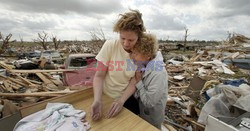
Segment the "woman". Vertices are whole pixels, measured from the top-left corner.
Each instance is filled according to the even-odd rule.
[[[101,102],[102,92],[103,92],[115,100],[109,110],[107,114],[107,118],[110,118],[118,114],[121,110],[123,106],[127,108],[136,114],[139,114],[139,108],[138,104],[133,96],[131,96],[135,90],[135,79],[131,79],[135,74],[135,70],[126,70],[128,63],[130,59],[130,54],[131,50],[146,30],[145,29],[142,18],[142,14],[136,10],[131,10],[131,11],[121,15],[120,19],[117,22],[114,26],[113,31],[119,33],[121,39],[117,40],[110,40],[105,42],[102,48],[96,57],[98,64],[98,69],[95,75],[93,84],[94,94],[94,101],[91,107],[91,116],[93,120],[97,120],[101,118],[102,112],[102,100]]]
[[[157,51],[158,47],[158,43],[156,37],[150,34],[145,33],[142,37],[139,44],[138,42],[134,47],[132,51],[131,57],[133,58],[138,67],[138,68],[135,75],[136,84],[137,82],[136,87],[135,98],[137,98],[139,102],[140,113],[139,116],[153,125],[159,129],[161,129],[161,124],[162,124],[164,120],[166,104],[167,100],[168,81],[167,72],[164,66],[163,58],[161,52]]]

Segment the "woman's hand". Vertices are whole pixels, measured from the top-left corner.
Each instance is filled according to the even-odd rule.
[[[135,78],[137,84],[142,78],[142,76],[143,72],[141,71],[136,71],[135,74]]]
[[[122,110],[124,103],[124,101],[120,99],[117,99],[119,100],[114,101],[111,106],[111,107],[108,112],[107,114],[107,118],[111,118],[115,116]]]
[[[96,101],[94,101],[91,107],[91,113],[90,111],[91,117],[93,120],[97,120],[101,118],[102,114],[102,103],[98,101],[94,102]]]

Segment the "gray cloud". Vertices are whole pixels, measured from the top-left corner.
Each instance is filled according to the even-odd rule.
[[[4,34],[12,33],[14,39],[19,39],[19,33],[26,40],[31,40],[37,37],[37,33],[43,31],[43,30],[50,34],[52,33],[63,39],[89,39],[89,31],[98,30],[101,26],[106,36],[110,38],[118,35],[112,31],[113,24],[118,18],[119,14],[129,10],[124,8],[138,8],[143,13],[143,17],[147,30],[156,34],[160,38],[166,38],[168,35],[170,39],[175,39],[179,40],[183,38],[184,31],[184,27],[189,28],[191,34],[188,39],[202,39],[211,40],[213,39],[220,40],[226,37],[226,31],[241,33],[246,36],[250,36],[248,29],[249,29],[250,25],[250,1],[246,0],[182,0],[138,0],[131,2],[130,0],[127,4],[123,1],[115,0],[97,0],[93,1],[87,0],[0,0],[0,31]]]
[[[55,28],[56,27],[58,23],[57,22],[52,20],[48,20],[38,21],[39,22],[35,21],[24,20],[20,25],[21,27],[25,27],[30,30],[36,31],[47,30],[53,28]]]
[[[232,0],[211,0],[211,4],[217,9],[219,10],[217,11],[216,11],[214,15],[217,17],[215,18],[222,17],[230,17],[240,15],[246,15],[250,16],[250,1],[248,0],[236,0],[238,1]]]
[[[195,4],[199,2],[199,0],[157,0],[159,1],[159,3],[163,4],[167,4],[182,5],[191,5]]]
[[[34,20],[30,17],[25,17],[27,18],[19,19],[17,22],[17,19],[5,18],[0,18],[0,23],[1,21],[0,27],[0,31],[8,31],[6,32],[16,29],[21,28],[33,31],[37,31],[46,30],[53,28],[55,28],[58,24],[58,22],[53,19],[48,19],[42,18],[42,20]]]
[[[185,26],[185,24],[184,24],[179,21],[175,20],[175,17],[170,15],[156,14],[158,15],[154,15],[147,18],[150,18],[146,21],[145,22],[146,26],[150,28],[148,29],[161,30],[183,30],[183,29]]]
[[[0,24],[1,22],[0,27],[0,31],[7,31],[13,28],[15,28],[16,25],[18,25],[18,22],[11,20],[7,18],[0,18]]]
[[[0,0],[1,4],[5,4],[8,8],[14,11],[36,12],[42,13],[46,13],[63,14],[73,12],[85,15],[98,14],[107,14],[112,13],[118,11],[122,9],[122,7],[119,1],[115,0],[89,0],[85,1],[81,0],[7,0],[9,1],[4,0]],[[112,7],[109,6],[112,5]]]

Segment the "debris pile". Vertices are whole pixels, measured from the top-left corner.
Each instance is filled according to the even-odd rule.
[[[164,44],[160,45],[160,50],[162,51],[166,65],[166,69],[168,72],[168,82],[169,86],[168,95],[164,125],[170,130],[204,130],[207,123],[207,119],[209,115],[213,116],[224,121],[227,117],[227,122],[231,121],[231,125],[235,127],[239,125],[234,124],[230,118],[234,119],[246,112],[250,112],[250,105],[246,102],[250,97],[250,88],[249,84],[250,80],[250,39],[240,34],[234,34],[226,41],[218,45],[212,45],[188,44],[188,51],[184,52],[182,44]],[[0,74],[0,111],[2,115],[8,115],[16,111],[20,107],[24,106],[53,97],[73,92],[71,87],[65,86],[62,80],[62,73],[64,70],[58,69],[58,66],[52,70],[40,70],[43,69],[53,69],[51,68],[45,68],[48,61],[47,57],[45,60],[40,57],[41,53],[33,50],[28,47],[19,47],[20,52],[25,52],[28,54],[21,54],[16,53],[20,58],[33,62],[36,60],[37,70],[15,70],[14,68],[25,66],[31,67],[30,62],[19,60],[21,61],[12,62],[7,59],[0,60],[0,67],[2,67]],[[63,61],[68,54],[77,53],[88,53],[97,54],[103,45],[103,41],[97,41],[90,43],[83,41],[79,42],[73,41],[71,42],[62,42],[58,51],[62,54]],[[236,113],[231,110],[241,110],[241,113]],[[250,118],[244,115],[245,123]],[[35,50],[41,50],[41,47],[36,47]],[[50,61],[57,60],[57,58],[48,60]],[[73,59],[78,61],[86,59]],[[75,74],[70,74],[70,76]]]
[[[173,57],[166,59],[166,67],[169,77],[169,94],[166,109],[165,121],[164,124],[170,130],[204,130],[207,123],[206,120],[209,114],[219,119],[227,117],[236,118],[241,115],[236,115],[230,110],[233,108],[240,108],[246,112],[250,112],[249,104],[247,104],[246,100],[250,95],[250,69],[250,58],[248,52],[241,48],[241,46],[234,47],[234,49],[230,49],[220,48],[220,50],[197,50],[193,56],[189,52],[180,54],[173,51],[168,52]],[[238,41],[237,45],[243,45],[239,42],[246,42],[245,37],[236,36],[234,38]],[[225,43],[220,47],[226,47],[229,43]],[[244,37],[244,41],[240,39]],[[243,44],[249,44],[249,42]],[[166,57],[169,54],[165,54]],[[232,125],[236,127],[238,125]],[[227,105],[223,108],[221,107]]]
[[[60,70],[14,70],[12,65],[8,65],[2,61],[0,63],[0,67],[2,67],[0,75],[0,86],[1,106],[3,109],[8,108],[5,106],[7,102],[8,104],[6,105],[14,105],[10,107],[21,107],[25,106],[53,97],[73,92],[63,85],[63,82],[59,79],[61,74],[57,72],[63,72]]]

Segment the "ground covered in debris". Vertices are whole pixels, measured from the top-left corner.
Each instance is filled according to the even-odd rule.
[[[168,97],[164,125],[170,130],[204,130],[206,124],[208,115],[220,118],[230,117],[231,118],[237,118],[240,114],[236,115],[232,113],[232,108],[240,109],[246,112],[250,112],[250,105],[246,102],[250,96],[250,89],[249,85],[250,79],[250,38],[236,34],[226,41],[214,44],[193,45],[192,43],[184,46],[174,43],[160,43],[160,49],[163,53],[164,59],[168,73]],[[97,54],[102,46],[103,42],[90,43],[71,41],[73,42],[64,43],[62,47],[57,50],[61,57],[57,59],[57,55],[41,58],[39,53],[40,48],[38,47],[32,49],[28,47],[19,47],[15,49],[22,51],[22,54],[15,52],[2,54],[0,64],[1,69],[0,80],[0,105],[1,117],[7,116],[15,112],[20,108],[49,98],[62,95],[73,92],[78,88],[73,88],[66,85],[63,80],[63,73],[70,70],[61,68],[67,55],[74,53],[88,53]],[[31,68],[35,70],[22,70],[27,68]]]

